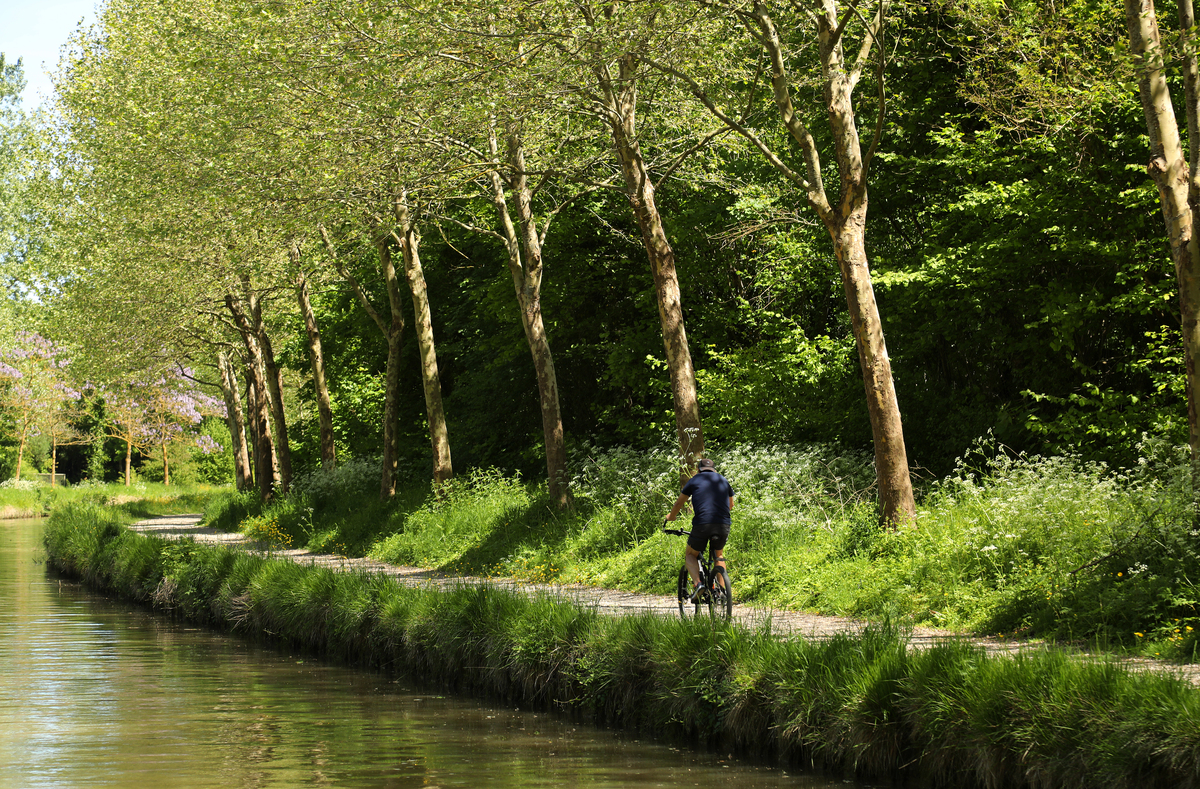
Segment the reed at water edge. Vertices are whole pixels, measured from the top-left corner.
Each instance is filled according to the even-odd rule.
[[[257,637],[271,638],[339,660],[394,671],[489,699],[567,711],[592,721],[749,756],[873,777],[906,776],[936,787],[1200,787],[1200,691],[1177,678],[1128,671],[1110,662],[1079,662],[1050,651],[1000,658],[958,641],[913,651],[884,627],[822,641],[789,640],[723,623],[691,623],[648,615],[611,618],[560,600],[520,595],[485,586],[438,590],[403,587],[383,576],[336,572],[187,541],[171,542],[132,533],[103,507],[81,502],[54,511],[44,537],[50,566],[100,591],[143,602],[187,620]]]

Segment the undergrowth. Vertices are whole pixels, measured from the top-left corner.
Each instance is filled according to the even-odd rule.
[[[1120,471],[1076,458],[1015,455],[982,441],[951,475],[924,488],[915,522],[893,530],[879,528],[875,506],[871,457],[822,446],[736,447],[710,453],[738,495],[727,553],[737,602],[957,629],[976,633],[1085,642],[1104,649],[1129,650],[1156,657],[1195,660],[1200,649],[1200,535],[1191,524],[1187,450],[1147,438],[1137,468]],[[377,497],[378,465],[365,462],[299,480],[292,494],[263,506],[254,494],[230,493],[213,500],[207,522],[285,544],[467,574],[589,584],[670,595],[683,550],[682,539],[662,534],[662,520],[677,495],[679,482],[672,452],[583,446],[572,458],[573,510],[554,510],[543,488],[491,469],[471,471],[437,491],[411,485],[386,504]]]

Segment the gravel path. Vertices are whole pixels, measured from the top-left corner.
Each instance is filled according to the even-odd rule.
[[[133,524],[132,528],[141,533],[171,539],[190,537],[199,542],[229,546],[286,559],[299,563],[338,570],[389,575],[404,585],[443,587],[483,583],[528,594],[548,594],[568,599],[607,615],[618,615],[648,611],[670,616],[678,616],[677,600],[670,596],[641,594],[574,584],[542,584],[511,579],[450,575],[435,570],[386,564],[365,558],[353,558],[329,554],[315,554],[303,549],[272,549],[239,533],[220,532],[201,526],[199,514],[156,517]],[[773,632],[810,638],[826,638],[839,633],[857,633],[868,624],[854,619],[735,604],[733,614],[735,621],[756,628],[767,622]],[[974,642],[992,654],[1013,654],[1026,650],[1041,650],[1049,647],[1038,641],[967,636],[950,631],[915,627],[907,637],[911,647],[924,648],[939,642],[964,639]],[[1148,670],[1180,676],[1200,687],[1200,665],[1179,665],[1138,658],[1126,658],[1121,661],[1133,670]],[[1095,654],[1073,650],[1082,659],[1097,658]]]

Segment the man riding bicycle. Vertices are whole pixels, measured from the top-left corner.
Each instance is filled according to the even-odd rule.
[[[716,471],[712,460],[704,458],[697,461],[697,473],[684,484],[680,495],[666,520],[674,521],[686,503],[691,499],[694,513],[691,531],[685,551],[685,565],[695,588],[701,585],[699,559],[707,545],[711,545],[716,564],[720,569],[725,570],[723,550],[730,531],[734,492],[728,480]]]

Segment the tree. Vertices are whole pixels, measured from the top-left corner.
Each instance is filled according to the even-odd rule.
[[[15,478],[20,481],[24,456],[29,439],[39,435],[66,436],[67,432],[61,425],[64,410],[70,402],[79,400],[81,394],[69,385],[65,372],[68,363],[60,348],[36,333],[23,331],[16,334],[15,344],[0,355],[0,410],[4,410],[13,422],[18,446]]]
[[[874,440],[881,520],[890,525],[910,521],[916,513],[899,406],[889,358],[872,283],[865,242],[868,207],[868,173],[881,136],[885,108],[883,80],[886,0],[879,0],[872,15],[864,16],[854,3],[841,10],[835,0],[822,0],[814,13],[781,3],[700,1],[696,5],[711,11],[715,19],[724,24],[724,34],[717,37],[744,52],[745,68],[718,73],[705,61],[667,62],[651,54],[641,59],[679,79],[711,114],[750,142],[793,187],[798,188],[829,234],[840,273],[855,337]],[[761,75],[765,74],[781,129],[796,150],[795,156],[776,144],[769,133],[761,132],[728,109],[749,86],[751,104]],[[873,69],[878,96],[875,108],[875,127],[866,152],[862,148],[853,94],[868,69]],[[809,125],[822,109],[839,178],[838,193],[832,200],[826,190],[819,143]],[[798,107],[796,101],[801,93],[795,77],[806,65],[819,68],[820,109]],[[809,51],[796,34],[802,30],[815,45],[816,63],[797,60]],[[857,55],[851,60],[844,51],[856,21],[859,37]]]
[[[1180,66],[1183,75],[1184,101],[1188,126],[1189,152],[1185,155],[1172,100],[1166,62],[1153,0],[1125,0],[1126,26],[1138,76],[1139,97],[1144,113],[1151,155],[1146,168],[1157,186],[1178,286],[1187,386],[1189,442],[1192,452],[1193,499],[1200,506],[1200,394],[1200,382],[1197,378],[1197,360],[1200,355],[1200,239],[1196,236],[1200,223],[1200,97],[1197,84],[1200,74],[1197,62],[1195,16],[1191,0],[1180,0],[1178,5],[1182,47]]]
[[[206,415],[221,415],[225,409],[221,403],[198,389],[190,370],[174,368],[141,378],[133,378],[111,384],[99,391],[104,401],[105,421],[104,434],[125,444],[124,473],[125,486],[130,486],[132,479],[132,457],[135,449],[141,452],[159,451],[162,457],[165,484],[171,484],[167,450],[170,444],[190,437]]]

